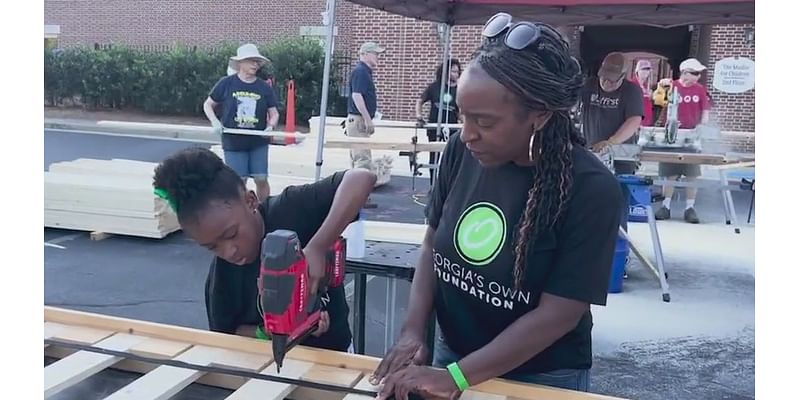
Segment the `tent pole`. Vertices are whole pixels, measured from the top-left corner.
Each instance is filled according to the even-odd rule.
[[[450,42],[452,26],[449,24],[445,24],[444,41],[444,48],[442,60],[442,66],[439,98],[436,133],[441,132],[443,115],[443,102],[445,90],[445,86],[449,79]],[[435,185],[438,177],[440,163],[443,155],[440,153],[437,159],[437,167],[433,176],[433,185]]]
[[[315,181],[320,180],[323,161],[324,137],[326,125],[326,119],[329,87],[331,63],[331,59],[333,50],[333,46],[335,23],[335,14],[336,0],[327,0],[327,22],[327,34],[325,46],[324,73],[323,71],[322,93],[320,102],[319,125],[316,162]]]

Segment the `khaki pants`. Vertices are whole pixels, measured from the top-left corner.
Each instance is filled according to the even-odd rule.
[[[371,135],[367,133],[367,131],[363,117],[359,115],[350,114],[347,119],[346,126],[346,134],[350,137],[370,137]],[[358,168],[363,168],[373,170],[371,150],[350,149],[351,167]]]

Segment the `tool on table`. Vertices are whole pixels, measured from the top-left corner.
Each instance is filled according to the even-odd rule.
[[[286,353],[318,328],[322,306],[322,295],[330,288],[342,285],[345,273],[345,239],[339,238],[326,254],[326,277],[320,285],[318,293],[309,293],[308,265],[302,250],[298,236],[295,232],[287,230],[277,230],[266,235],[262,242],[260,274],[258,280],[258,284],[260,296],[259,301],[264,321],[264,326],[271,336],[273,355],[279,373]]]

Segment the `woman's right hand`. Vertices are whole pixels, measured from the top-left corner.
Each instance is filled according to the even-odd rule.
[[[216,121],[211,121],[212,126],[212,130],[217,136],[222,135],[223,131],[223,127],[222,123],[218,120],[214,120]]]
[[[390,374],[400,370],[411,364],[421,365],[425,363],[428,354],[428,350],[421,336],[412,334],[403,334],[392,348],[387,353],[371,376],[370,383],[377,386],[384,378]]]

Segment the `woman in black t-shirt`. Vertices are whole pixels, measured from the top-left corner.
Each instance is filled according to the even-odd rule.
[[[457,99],[464,127],[460,135],[451,137],[442,155],[438,178],[427,207],[427,229],[411,289],[406,319],[399,339],[372,375],[372,384],[383,382],[379,398],[402,397],[411,392],[434,398],[453,398],[468,387],[497,377],[588,392],[591,363],[591,304],[604,305],[620,219],[622,195],[615,177],[585,146],[568,113],[577,102],[583,82],[579,63],[570,54],[567,42],[547,25],[524,22],[512,23],[510,15],[502,13],[492,17],[483,29],[484,41],[459,80]],[[433,352],[433,368],[420,365],[426,358],[425,327],[433,310],[442,331]]]
[[[459,112],[455,100],[457,92],[457,83],[462,71],[460,62],[456,59],[451,59],[449,64],[450,68],[445,87],[444,95],[441,102],[443,105],[442,124],[453,124],[458,123],[458,118]],[[436,123],[438,119],[441,89],[441,80],[442,64],[440,63],[434,73],[434,81],[429,85],[418,99],[416,103],[416,115],[418,126],[424,126],[425,121],[422,115],[422,106],[427,102],[431,103],[429,113],[428,122],[432,123]],[[444,138],[442,133],[434,129],[427,129],[428,142],[433,142],[442,141]],[[431,152],[429,158],[429,164],[435,164],[438,162],[438,153]],[[433,170],[430,170],[430,181],[433,182]]]
[[[309,266],[309,293],[315,293],[324,274],[326,252],[351,222],[355,220],[376,180],[376,176],[367,170],[357,169],[337,173],[312,184],[287,187],[281,194],[271,196],[260,203],[255,193],[247,189],[238,174],[207,148],[189,148],[181,151],[163,161],[155,170],[154,185],[156,194],[168,201],[177,214],[182,230],[196,242],[214,253],[206,284],[206,307],[210,330],[253,337],[266,337],[262,317],[257,307],[259,266],[262,240],[269,231],[287,229],[296,232]],[[301,344],[346,352],[351,341],[344,287],[329,289],[323,300],[324,309],[318,330]]]

